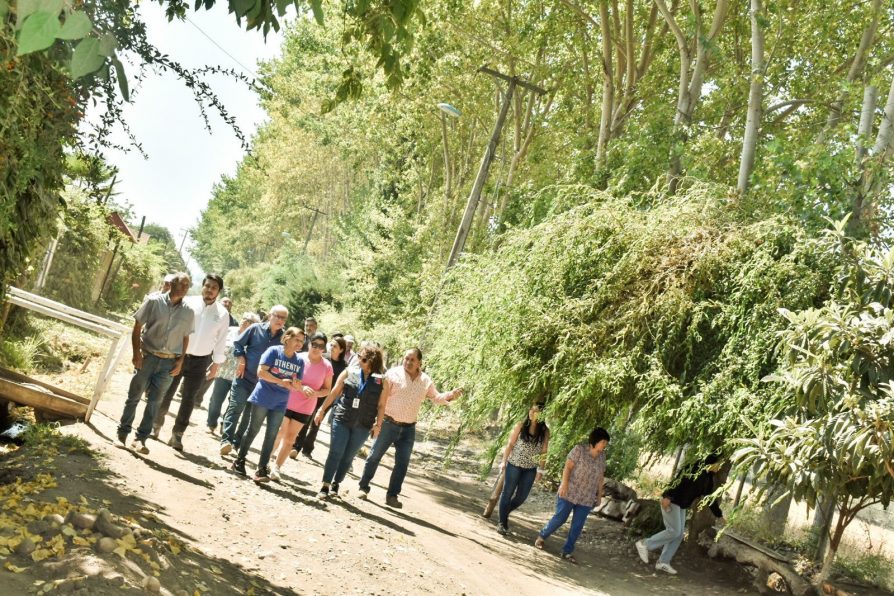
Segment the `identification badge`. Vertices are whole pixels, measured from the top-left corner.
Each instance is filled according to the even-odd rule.
[[[352,408],[357,409],[358,409],[360,405],[360,401],[359,397],[355,397],[352,401]]]

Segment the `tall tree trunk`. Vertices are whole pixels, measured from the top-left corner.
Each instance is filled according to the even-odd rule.
[[[763,16],[763,10],[761,0],[751,0],[750,7],[751,37],[751,78],[747,114],[737,184],[737,191],[739,195],[744,195],[748,189],[750,177],[754,166],[758,135],[761,120],[762,108],[764,72],[764,35],[761,23]]]
[[[816,543],[813,558],[817,561],[824,560],[828,543],[829,535],[835,511],[835,501],[833,497],[826,497],[818,502],[811,527],[811,532]]]
[[[881,12],[881,0],[872,0],[870,11],[870,22],[864,30],[859,44],[845,79],[848,84],[855,82],[862,73],[865,66],[866,60],[877,33]],[[837,125],[841,118],[843,106],[847,96],[847,91],[845,88],[833,102],[824,128],[818,140],[820,144],[824,143],[827,134]]]
[[[442,136],[444,168],[445,190],[445,201],[450,202],[453,193],[452,182],[452,167],[449,148],[446,115],[442,112],[440,115]]]
[[[864,226],[864,196],[863,191],[867,174],[867,166],[866,159],[868,150],[867,141],[871,135],[877,99],[877,88],[870,85],[865,88],[863,101],[858,129],[857,147],[855,153],[856,165],[860,173],[858,186],[853,205],[851,217],[848,223],[849,234],[854,237],[859,237],[865,233]]]
[[[668,191],[672,194],[676,192],[682,172],[682,153],[688,138],[687,128],[691,121],[695,109],[701,97],[704,77],[708,64],[707,48],[718,36],[726,19],[730,0],[717,0],[710,30],[705,34],[702,29],[700,13],[697,2],[692,2],[693,15],[696,25],[694,38],[695,52],[694,60],[690,48],[690,41],[683,32],[664,0],[653,0],[673,35],[677,43],[680,60],[677,107],[673,123],[672,142],[667,179]]]
[[[881,191],[885,180],[883,166],[894,150],[894,77],[892,80],[877,137],[869,158],[864,159],[862,172],[854,202],[852,217],[849,223],[850,230],[858,236],[865,236],[869,231],[869,219],[873,210],[872,200],[875,195]]]
[[[601,169],[605,165],[606,151],[610,129],[614,103],[614,90],[612,36],[612,28],[608,6],[608,0],[600,0],[600,22],[602,42],[602,54],[603,88],[599,133],[596,156],[597,168]]]

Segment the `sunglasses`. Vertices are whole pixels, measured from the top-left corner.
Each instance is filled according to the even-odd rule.
[[[363,362],[366,362],[370,360],[370,358],[366,356],[359,356],[359,360]]]
[[[317,343],[311,343],[311,347],[313,348],[322,350],[325,349],[326,345],[325,344]]]

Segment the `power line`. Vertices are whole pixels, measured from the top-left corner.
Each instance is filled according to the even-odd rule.
[[[186,20],[214,45],[232,60],[241,68],[255,78],[258,78],[258,74],[243,64],[196,24],[187,16]]]

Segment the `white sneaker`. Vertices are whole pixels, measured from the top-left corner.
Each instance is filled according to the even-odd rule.
[[[648,550],[643,540],[640,540],[635,543],[636,550],[640,558],[644,563],[649,564],[649,557]]]
[[[676,575],[677,571],[670,565],[666,563],[658,562],[655,566],[656,571],[662,571],[671,575]]]
[[[273,465],[269,474],[269,478],[274,481],[281,481],[281,469],[278,465]]]
[[[232,451],[233,447],[233,445],[227,442],[221,444],[219,452],[221,456],[227,455],[228,454]]]

